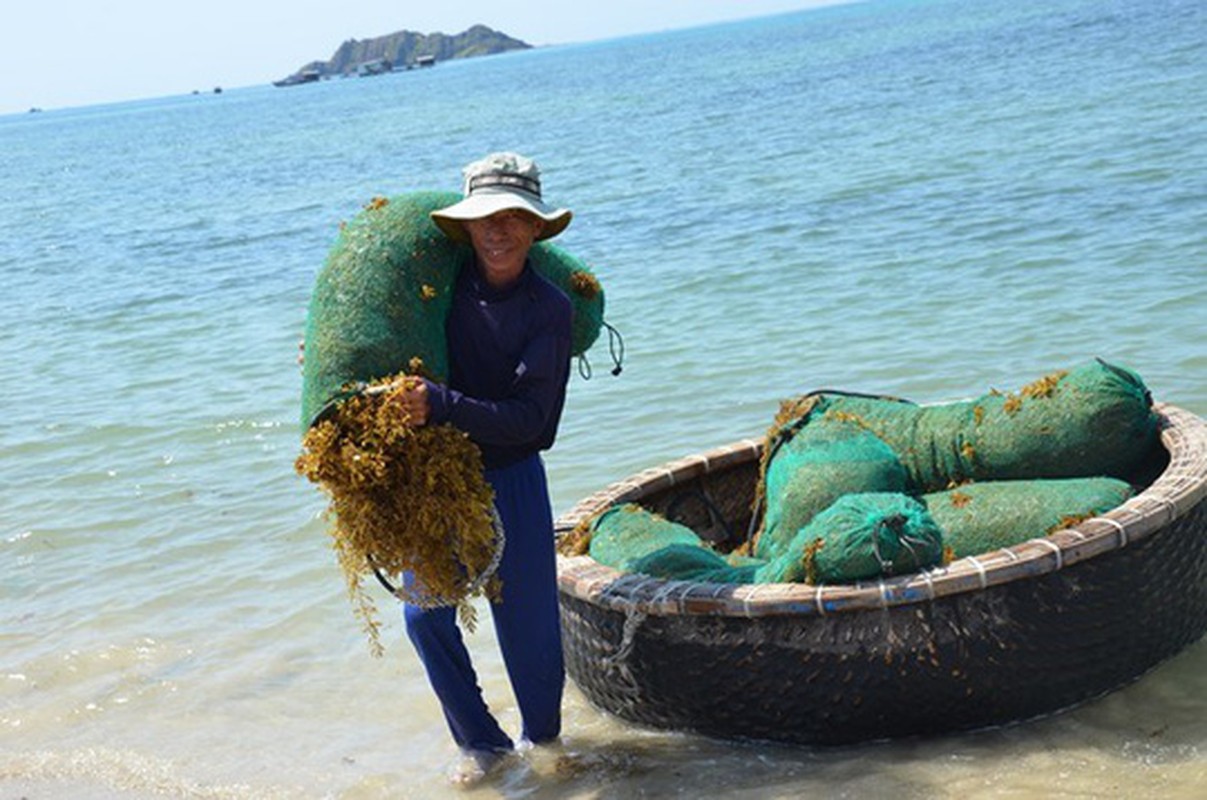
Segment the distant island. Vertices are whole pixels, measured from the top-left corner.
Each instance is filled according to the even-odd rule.
[[[486,55],[514,50],[531,49],[531,45],[482,25],[476,25],[459,34],[449,35],[437,32],[426,35],[406,30],[364,40],[351,39],[342,43],[329,60],[310,62],[285,78],[273,82],[278,86],[288,86],[317,81],[325,78],[376,75],[400,70],[431,66],[440,61]]]

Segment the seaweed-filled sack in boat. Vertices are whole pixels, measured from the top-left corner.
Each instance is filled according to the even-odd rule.
[[[1157,444],[1157,419],[1148,390],[1136,372],[1098,360],[1039,379],[1014,394],[989,393],[970,401],[926,407],[900,400],[834,393],[816,393],[784,404],[766,438],[756,499],[766,507],[754,546],[754,554],[769,559],[782,552],[797,530],[842,493],[900,491],[916,496],[970,482],[1112,476],[1122,479],[1137,470]],[[1065,497],[1062,490],[1045,490],[1035,489],[1058,503],[1061,518],[1083,513],[1081,507],[1098,508],[1102,504]],[[1020,528],[1015,542],[1040,534],[1051,525],[1027,523]],[[996,534],[985,533],[986,542],[1004,541],[1004,525],[980,515]]]
[[[872,433],[854,424],[822,418],[802,427],[778,426],[765,450],[764,513],[761,530],[755,540],[754,555],[769,560],[785,552],[802,527],[844,494],[855,492],[901,492],[906,489],[908,476],[900,460],[890,447]]]
[[[957,558],[1009,547],[1034,538],[1041,537],[1117,507],[1133,495],[1130,484],[1114,478],[1096,477],[1069,479],[997,481],[967,484],[950,490],[923,495],[922,501],[943,532],[945,543]]]
[[[913,493],[937,491],[965,481],[1106,476],[1126,479],[1152,451],[1157,441],[1157,421],[1149,392],[1138,374],[1128,369],[1097,360],[1066,371],[1059,371],[1031,383],[1015,393],[991,392],[969,401],[929,406],[852,396],[830,396],[810,412],[810,417],[845,421],[867,429],[890,446],[905,466]]]
[[[590,556],[598,562],[622,570],[629,570],[634,562],[642,557],[671,545],[680,545],[702,550],[704,545],[697,535],[688,527],[671,521],[636,504],[628,503],[610,508],[589,522],[588,527],[590,534],[588,549]]]
[[[945,557],[941,531],[919,501],[899,493],[852,493],[839,498],[796,533],[791,543],[775,559],[728,559],[705,546],[687,529],[632,504],[611,509],[596,520],[590,552],[596,553],[596,540],[601,541],[600,552],[619,568],[664,579],[737,584],[798,582],[837,583],[908,573],[940,564]]]
[[[732,565],[722,556],[708,548],[682,543],[674,543],[649,552],[631,562],[628,571],[661,579],[724,584],[750,584],[759,582],[758,573],[761,563],[752,563],[741,566]]]
[[[408,570],[417,578],[416,588],[400,590],[411,603],[459,606],[464,614],[473,613],[467,597],[490,590],[485,578],[497,557],[499,537],[493,523],[493,495],[484,477],[478,447],[451,425],[412,427],[396,396],[407,379],[417,376],[446,380],[448,371],[445,325],[458,272],[470,257],[470,249],[443,236],[429,217],[430,212],[461,200],[459,193],[432,191],[376,199],[342,229],[316,280],[308,308],[302,394],[303,451],[295,468],[329,494],[330,531],[355,607],[369,634],[374,653],[380,652],[375,611],[362,580],[375,569],[392,576]],[[529,251],[533,267],[567,294],[573,306],[572,353],[581,356],[599,336],[605,299],[598,281],[584,263],[548,242],[539,242]]]
[[[809,582],[814,584],[847,582],[907,574],[961,557],[1014,545],[1111,510],[1131,496],[1131,487],[1122,479],[1139,468],[1157,445],[1157,418],[1142,380],[1130,370],[1097,361],[1041,379],[1014,394],[991,392],[971,401],[934,406],[857,395],[818,393],[784,403],[765,440],[755,510],[766,506],[752,552],[724,556],[709,549],[689,530],[634,506],[625,512],[614,510],[597,519],[591,553],[606,564],[656,577],[723,583]]]
[[[722,583],[745,583],[753,581],[755,569],[765,562],[750,558],[750,564],[739,568],[711,549],[688,527],[672,521],[635,503],[624,503],[609,508],[581,524],[558,544],[561,553],[570,556],[586,553],[598,562],[617,569],[666,579],[697,580]]]
[[[869,492],[844,495],[802,528],[790,549],[791,553],[799,553],[804,570],[804,581],[812,584],[839,583],[911,573],[941,564],[945,560],[943,532],[921,502],[904,494]],[[787,580],[800,580],[790,573]]]

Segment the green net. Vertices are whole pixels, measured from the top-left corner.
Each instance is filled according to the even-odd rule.
[[[302,421],[304,430],[334,402],[350,396],[352,386],[403,372],[444,380],[448,374],[444,326],[458,272],[470,255],[469,247],[453,243],[430,221],[429,212],[456,203],[461,196],[453,192],[428,191],[372,200],[356,217],[343,226],[312,291],[306,326],[303,383]],[[587,265],[549,242],[538,242],[530,252],[534,268],[566,293],[574,307],[572,353],[583,354],[598,337],[604,311],[604,293]]]
[[[1148,392],[1138,374],[1097,360],[1038,380],[1014,394],[989,393],[973,400],[936,406],[925,406],[859,397],[834,397],[825,405],[824,418],[861,426],[885,441],[900,458],[909,475],[911,492],[934,492],[968,480],[1086,477],[1104,475],[1124,478],[1139,466],[1157,442],[1157,421]]]
[[[758,558],[735,551],[727,554],[725,557],[726,562],[731,566],[740,567],[751,566],[758,567],[766,564],[766,559]]]
[[[1044,535],[1117,507],[1133,495],[1129,484],[1113,478],[1098,477],[1092,478],[1001,481],[968,484],[951,490],[923,495],[922,499],[930,513],[943,531],[945,543],[957,558],[1007,547]]]
[[[766,512],[762,529],[755,543],[755,555],[769,560],[783,554],[802,527],[841,496],[851,492],[889,492],[905,490],[907,477],[905,469],[891,448],[871,433],[855,425],[821,419],[809,423],[792,435],[787,432],[777,439],[766,469],[765,494]]]
[[[635,559],[630,566],[630,571],[662,579],[731,584],[747,584],[757,582],[758,564],[732,565],[722,556],[711,550],[698,546],[679,543],[664,546]]]
[[[755,570],[764,562],[752,560],[740,566],[731,565],[725,557],[708,548],[690,528],[668,520],[632,502],[610,508],[594,519],[589,526],[590,536],[588,552],[596,561],[623,570],[665,579],[703,581],[718,583],[748,583],[753,581]]]
[[[900,493],[852,493],[840,498],[802,529],[790,547],[791,554],[799,553],[800,563],[784,561],[788,571],[774,576],[768,568],[759,576],[765,579],[797,581],[802,579],[809,583],[839,583],[904,574],[941,563],[943,556],[943,536],[938,526],[918,500]]]
[[[593,520],[590,527],[589,555],[598,562],[618,569],[629,570],[634,562],[649,554],[671,545],[680,545],[703,549],[703,543],[693,531],[685,526],[672,522],[633,503],[628,503],[610,508]]]
[[[780,553],[769,559],[732,554],[724,557],[705,546],[691,530],[633,504],[612,508],[596,519],[589,552],[596,560],[617,568],[661,578],[735,584],[758,583],[839,583],[911,573],[943,562],[945,558],[974,555],[1026,541],[1115,508],[1133,494],[1129,484],[1111,477],[984,482],[922,496],[921,501],[901,493],[851,493],[841,496],[802,527]]]
[[[1051,376],[1024,387],[1015,395],[986,397],[979,412],[973,407],[975,430],[971,459],[974,479],[998,479],[1087,477],[1103,475],[1127,479],[1158,444],[1158,421],[1148,390],[1138,374],[1126,368],[1095,361],[1058,376]]]
[[[866,578],[902,574],[940,563],[943,557],[942,534],[919,501],[899,493],[855,493],[839,498],[799,531],[782,553],[770,560],[737,556],[725,557],[695,542],[650,543],[639,556],[626,562],[630,571],[666,579],[735,584],[847,582]],[[652,514],[628,514],[635,526],[634,539],[640,538],[640,525],[649,524]]]
[[[1102,513],[1121,504],[1132,492],[1124,480],[1142,465],[1157,445],[1157,418],[1142,380],[1128,369],[1097,361],[1043,378],[1010,395],[992,392],[970,401],[934,406],[831,392],[785,402],[766,438],[757,494],[766,508],[752,557],[744,552],[723,556],[705,547],[690,531],[644,512],[629,514],[623,535],[599,543],[605,563],[658,577],[724,583],[840,583],[905,574],[961,557],[1009,546]]]

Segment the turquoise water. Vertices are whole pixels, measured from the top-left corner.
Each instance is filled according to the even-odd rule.
[[[1207,416],[1207,40],[1207,7],[1196,0],[1022,0],[1012,3],[882,1],[725,25],[441,64],[436,69],[282,89],[266,87],[0,118],[0,377],[5,415],[0,423],[0,795],[37,797],[431,797],[446,794],[441,769],[454,752],[396,616],[387,610],[386,659],[372,660],[350,613],[324,532],[322,497],[294,473],[300,376],[294,361],[310,286],[339,225],[375,195],[457,186],[460,165],[494,149],[518,149],[543,163],[547,196],[577,212],[561,243],[593,264],[608,293],[608,319],[625,333],[626,371],[611,378],[605,342],[590,351],[593,379],[573,378],[562,434],[547,459],[558,512],[607,483],[653,464],[763,431],[782,397],[825,386],[937,401],[1013,387],[1097,355],[1138,369],[1158,398]],[[566,735],[576,768],[559,772],[538,757],[482,796],[532,797],[729,796],[1193,796],[1207,779],[1207,646],[1200,642],[1127,689],[1050,720],[973,735],[824,751],[733,744],[635,729],[595,712],[572,687],[566,700]],[[514,731],[517,717],[487,625],[472,637],[487,697]]]

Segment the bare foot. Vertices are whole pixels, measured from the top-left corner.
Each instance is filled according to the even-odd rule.
[[[491,750],[465,750],[448,770],[448,780],[453,786],[464,789],[472,788],[482,783],[495,774],[508,759],[513,751]]]

